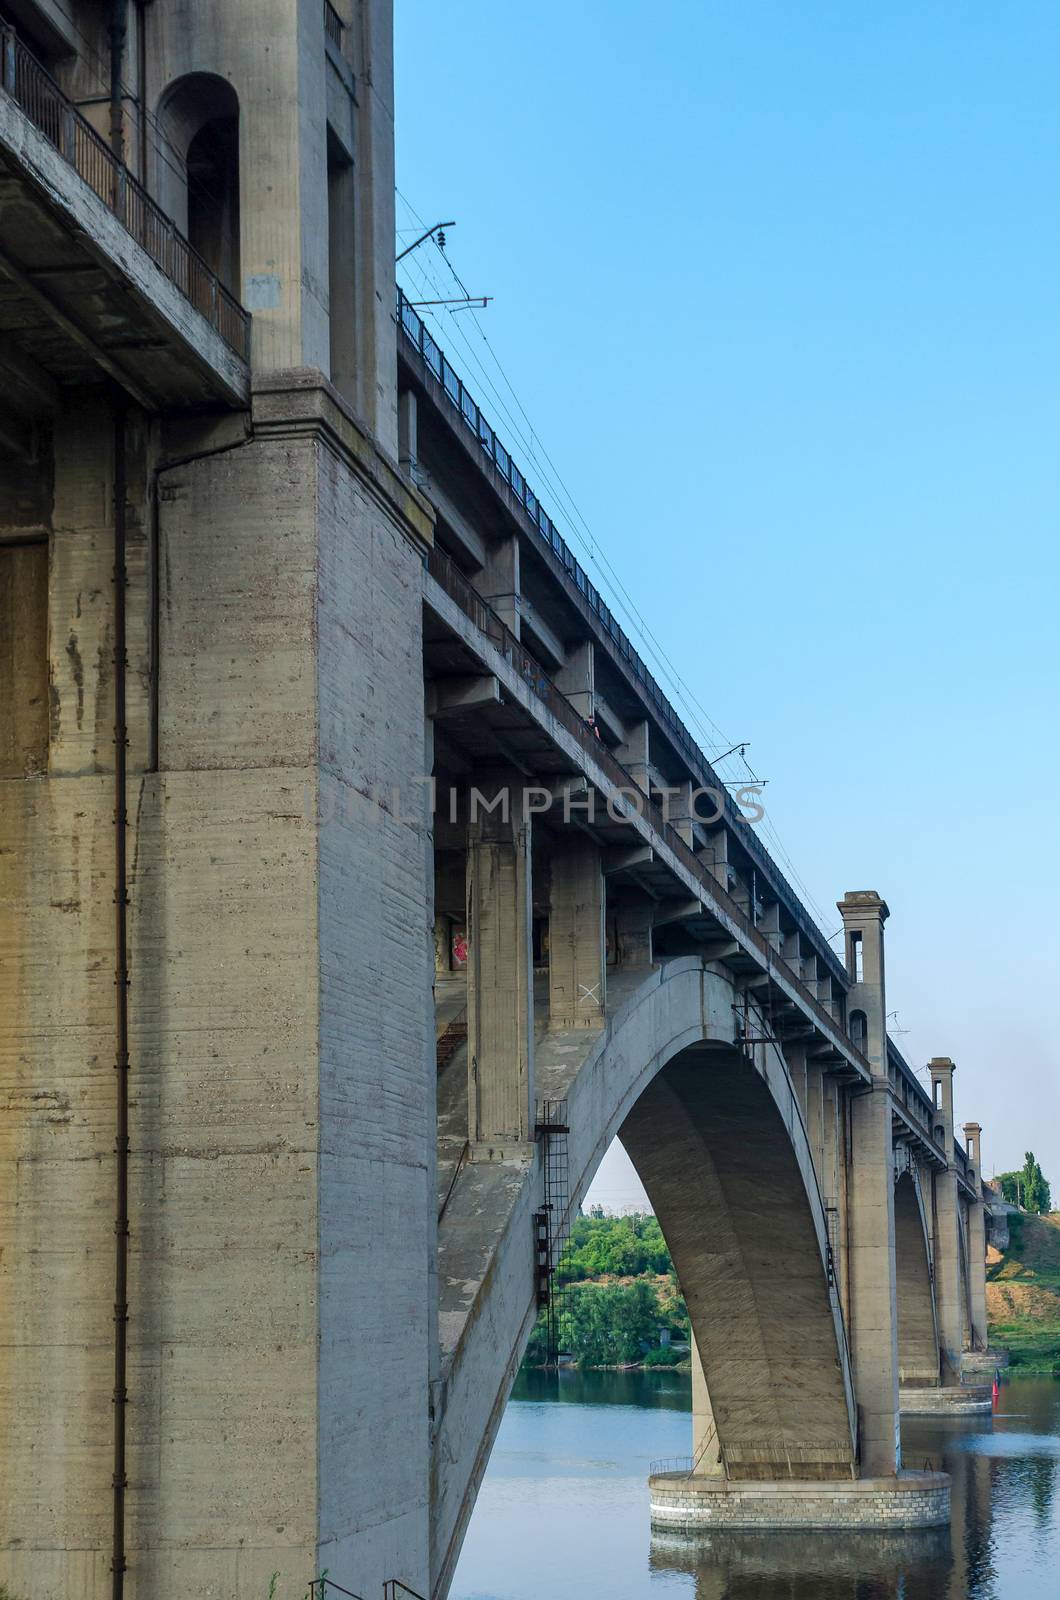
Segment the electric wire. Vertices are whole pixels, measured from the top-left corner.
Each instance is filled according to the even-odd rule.
[[[460,322],[450,325],[512,428],[515,436],[539,469],[558,500],[566,504],[584,531],[584,536],[573,530],[595,566],[605,574],[605,583],[614,596],[616,589],[623,599],[622,609],[634,623],[634,629],[650,646],[650,654],[677,693],[705,745],[716,754],[723,746],[705,733],[705,722],[724,745],[731,743],[674,666],[640,612],[612,563],[602,552],[589,525],[543,445],[538,450],[538,436],[527,413],[477,317],[473,322],[530,433],[528,438],[478,357]],[[799,873],[767,811],[763,831],[767,835],[815,919],[821,926],[829,920]],[[422,259],[409,257],[401,264],[418,275],[421,285],[428,285],[441,296],[445,289]],[[432,238],[430,242],[462,294],[467,295],[467,288],[449,259]],[[425,224],[400,188],[397,193],[421,233]],[[753,783],[761,783],[741,750],[740,757]],[[441,318],[434,312],[433,319],[441,332]],[[442,346],[449,341],[443,333]],[[411,234],[412,227],[401,231]],[[430,314],[434,308],[422,308]]]

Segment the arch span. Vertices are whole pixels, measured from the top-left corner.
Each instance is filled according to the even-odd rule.
[[[764,1442],[813,1473],[850,1469],[854,1456],[854,1397],[838,1295],[829,1277],[826,1221],[798,1102],[782,1055],[771,1043],[756,1046],[754,1063],[733,1046],[736,992],[728,978],[696,958],[676,958],[632,981],[601,1032],[550,1032],[538,1039],[536,1061],[539,1094],[566,1102],[572,1212],[580,1203],[611,1141],[619,1130],[643,1176],[675,1258],[722,1441],[752,1476]],[[434,1593],[445,1594],[507,1397],[535,1318],[533,1213],[541,1202],[540,1166],[530,1150],[502,1162],[468,1163],[451,1189],[439,1235],[441,1373],[437,1381],[431,1475]]]
[[[897,1176],[894,1197],[896,1276],[900,1381],[903,1386],[912,1387],[937,1384],[940,1379],[940,1357],[930,1255],[928,1222],[918,1178],[911,1167]]]

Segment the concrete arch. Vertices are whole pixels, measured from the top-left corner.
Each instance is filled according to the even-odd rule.
[[[940,1379],[940,1356],[931,1264],[928,1221],[918,1177],[911,1166],[897,1175],[894,1198],[896,1275],[900,1383],[912,1387],[937,1384]]]
[[[757,1045],[754,1064],[733,1046],[736,992],[728,979],[696,958],[676,958],[631,981],[601,1032],[549,1032],[537,1041],[538,1093],[567,1102],[571,1211],[580,1203],[613,1137],[620,1131],[657,1207],[685,1291],[723,1443],[772,1438],[801,1462],[841,1458],[848,1473],[854,1456],[855,1408],[841,1309],[828,1275],[827,1227],[801,1113],[783,1057],[774,1045]],[[533,1151],[503,1161],[469,1162],[454,1185],[439,1233],[441,1372],[437,1381],[432,1463],[433,1593],[445,1594],[481,1478],[535,1315],[533,1213],[541,1201],[541,1174]],[[750,1331],[742,1349],[730,1336],[737,1319]],[[665,1174],[680,1149],[680,1181]],[[820,1270],[806,1272],[807,1252]]]

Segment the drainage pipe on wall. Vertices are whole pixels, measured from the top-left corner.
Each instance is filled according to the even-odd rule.
[[[115,1190],[114,1325],[112,1579],[112,1600],[123,1600],[126,1563],[125,1534],[128,1289],[129,1218],[129,973],[127,851],[127,637],[126,502],[127,498],[126,411],[124,397],[114,403],[114,604],[113,608],[114,778],[114,857],[115,1069],[117,1074],[115,1118]]]

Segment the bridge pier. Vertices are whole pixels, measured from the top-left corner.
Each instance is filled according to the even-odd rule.
[[[848,1195],[849,1214],[850,1338],[859,1410],[861,1471],[870,1478],[894,1474],[901,1465],[898,1388],[898,1337],[894,1227],[893,1145],[887,1055],[884,943],[883,926],[889,912],[886,904],[874,891],[848,893],[838,904],[845,930],[848,972],[852,982],[848,1007],[864,1016],[866,1053],[873,1071],[873,1087],[853,1091],[850,1097],[850,1140],[851,1178]]]
[[[969,1308],[971,1325],[971,1348],[973,1352],[986,1352],[989,1344],[986,1302],[985,1254],[986,1248],[985,1221],[985,1208],[982,1191],[981,1146],[981,1127],[978,1123],[970,1122],[963,1125],[968,1163],[968,1173],[977,1197],[968,1207]]]
[[[953,1112],[953,1080],[954,1064],[949,1057],[935,1057],[929,1062],[936,1123],[941,1133],[948,1166],[935,1176],[934,1213],[934,1276],[941,1356],[941,1373],[943,1385],[959,1382],[964,1320],[962,1315],[957,1180],[954,1155]]]

